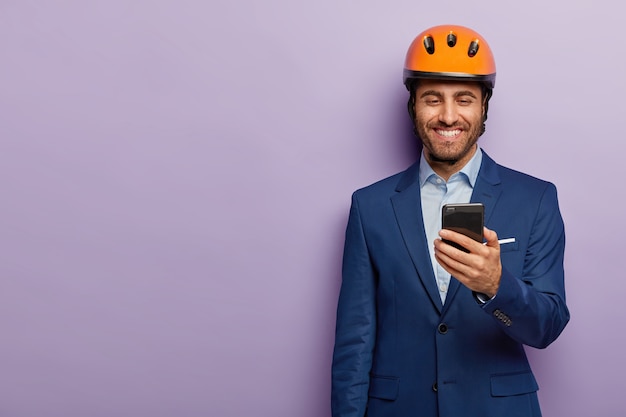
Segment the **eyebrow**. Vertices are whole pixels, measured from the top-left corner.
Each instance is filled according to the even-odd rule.
[[[443,97],[443,95],[441,92],[434,90],[427,90],[420,95],[420,98],[425,98],[423,97],[430,96]],[[454,97],[467,96],[474,97],[472,98],[477,98],[475,94],[469,90],[462,90],[455,93],[454,92]]]

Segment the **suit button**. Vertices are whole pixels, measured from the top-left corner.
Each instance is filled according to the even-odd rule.
[[[438,390],[438,386],[436,382],[434,384],[433,382],[432,389],[435,392],[439,391]]]
[[[444,323],[440,323],[438,327],[438,332],[441,334],[446,334],[448,330],[448,326]]]

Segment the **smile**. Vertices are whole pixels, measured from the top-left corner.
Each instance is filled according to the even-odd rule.
[[[436,129],[438,130],[435,130],[437,134],[444,137],[451,138],[458,136],[461,132],[461,130],[460,129],[450,130],[442,130]]]

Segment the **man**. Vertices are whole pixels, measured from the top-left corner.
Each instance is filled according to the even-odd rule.
[[[488,43],[477,33],[465,27],[447,25],[430,28],[416,37],[407,54],[403,78],[410,94],[408,107],[423,148],[419,161],[405,171],[360,190],[353,195],[346,236],[332,373],[332,417],[514,417],[541,416],[537,396],[538,386],[525,355],[523,344],[543,349],[557,338],[570,319],[565,300],[563,261],[565,240],[564,227],[558,206],[556,188],[552,184],[500,166],[478,147],[495,79],[495,64]],[[484,243],[477,242],[459,233],[441,229],[441,209],[445,203],[482,202],[485,208]],[[467,253],[440,240],[450,240],[467,249]]]

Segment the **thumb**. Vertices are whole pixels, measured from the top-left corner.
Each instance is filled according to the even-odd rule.
[[[484,236],[486,240],[486,245],[491,247],[498,248],[499,248],[498,237],[496,232],[487,228],[488,227],[484,227]]]

